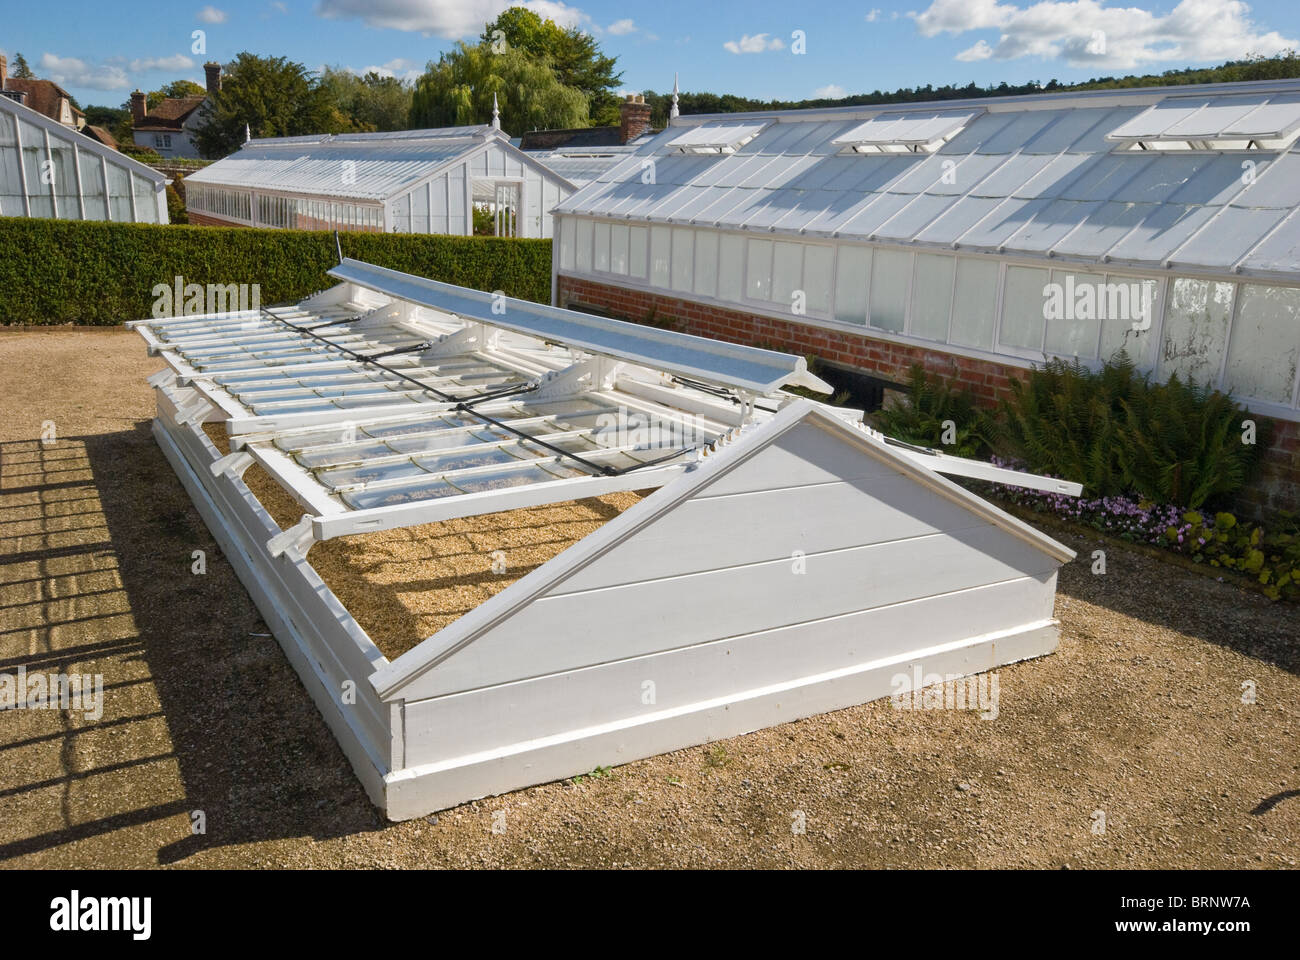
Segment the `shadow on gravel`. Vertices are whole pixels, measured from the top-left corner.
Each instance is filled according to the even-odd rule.
[[[0,574],[0,671],[103,673],[103,716],[94,721],[68,710],[24,711],[21,722],[0,724],[0,806],[8,826],[0,840],[0,862],[130,828],[129,849],[156,851],[156,863],[176,863],[210,848],[304,836],[320,839],[376,829],[384,825],[288,662],[269,632],[156,445],[144,421],[130,431],[63,439],[47,447],[35,441],[0,444],[0,549],[6,573]],[[206,574],[193,574],[194,551],[205,552]],[[194,834],[195,811],[201,811],[207,832]]]

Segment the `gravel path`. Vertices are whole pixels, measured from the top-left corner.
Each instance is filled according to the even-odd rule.
[[[161,366],[125,331],[0,332],[0,673],[64,670],[104,676],[104,715],[28,710],[6,713],[0,728],[0,864],[7,866],[145,866],[230,867],[509,866],[1289,867],[1300,861],[1300,610],[1154,559],[1107,546],[1107,574],[1091,574],[1093,541],[1065,537],[1081,558],[1063,569],[1057,607],[1064,634],[1057,654],[998,670],[997,718],[959,710],[897,710],[887,700],[461,807],[429,819],[390,826],[374,811],[308,697],[148,434],[151,400],[143,378]],[[207,573],[191,574],[194,550],[206,551]],[[36,442],[48,420],[58,431],[55,444]],[[193,834],[194,811],[202,811],[206,833]],[[1243,703],[1243,685],[1255,691],[1256,703]]]

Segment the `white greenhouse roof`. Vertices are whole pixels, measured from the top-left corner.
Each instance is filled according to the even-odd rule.
[[[442,167],[466,158],[491,145],[509,152],[525,162],[536,162],[511,145],[503,133],[489,125],[392,132],[308,136],[250,140],[240,150],[188,176],[190,183],[375,201],[384,201],[436,173]]]
[[[871,108],[859,107],[676,118],[664,132],[558,205],[555,213],[635,222],[702,226],[814,238],[833,238],[1149,268],[1171,267],[1212,274],[1295,275],[1300,266],[1300,175],[1299,149],[1213,149],[1219,139],[1290,136],[1300,129],[1300,80],[1205,86],[1096,91]],[[853,152],[852,143],[901,143],[942,136],[964,116],[967,122],[932,153]],[[717,141],[722,126],[759,130],[733,153],[682,152],[680,143]],[[1126,149],[1139,136],[1192,139],[1191,150],[1177,151]],[[654,183],[643,183],[643,163],[654,159]]]
[[[336,272],[345,282],[298,304],[237,313],[145,320],[132,324],[169,367],[150,382],[197,390],[202,409],[171,411],[178,424],[202,417],[213,405],[225,414],[232,452],[212,465],[213,472],[240,472],[255,461],[309,512],[303,522],[273,539],[273,553],[315,540],[662,485],[691,467],[710,447],[751,422],[767,420],[797,398],[776,388],[783,382],[806,380],[802,358],[722,344],[702,362],[696,338],[551,308],[529,316],[514,315],[520,302],[511,300],[504,315],[481,310],[481,294],[347,260]],[[1077,494],[1079,486],[896,444],[872,433],[899,456],[932,470]],[[756,365],[765,368],[774,386],[760,398],[719,387]],[[704,383],[672,375],[685,358],[711,382]]]

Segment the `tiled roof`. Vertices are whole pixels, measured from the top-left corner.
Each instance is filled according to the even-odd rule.
[[[166,98],[147,114],[143,120],[133,124],[133,128],[140,131],[161,130],[180,130],[186,119],[206,101],[206,95],[196,95],[179,98]]]

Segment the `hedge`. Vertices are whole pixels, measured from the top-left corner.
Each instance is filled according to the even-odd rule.
[[[46,325],[57,324],[114,325],[152,315],[154,285],[182,276],[187,284],[259,283],[262,304],[298,299],[334,284],[324,272],[337,261],[334,237],[331,232],[68,221],[32,218],[0,218],[0,324]],[[343,255],[442,281],[483,290],[501,290],[510,296],[542,302],[550,299],[551,245],[549,240],[369,233],[341,233]]]

